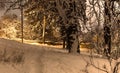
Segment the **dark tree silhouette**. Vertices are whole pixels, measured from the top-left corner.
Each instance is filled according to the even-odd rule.
[[[111,40],[110,27],[106,26],[104,26],[104,37],[105,47],[104,51],[106,54],[110,54],[111,50]]]
[[[109,13],[114,11],[113,10],[114,1],[110,0],[111,1],[105,1],[104,6],[104,10],[105,14],[104,12],[105,17],[104,28],[104,40],[105,46],[104,51],[106,54],[110,54],[111,52],[111,32],[110,28],[112,20],[113,13]]]

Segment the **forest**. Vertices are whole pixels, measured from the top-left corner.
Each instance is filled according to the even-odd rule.
[[[37,71],[19,72],[19,73],[93,73],[120,73],[119,68],[120,70],[120,65],[119,67],[120,61],[120,0],[0,0],[0,14],[1,12],[0,19],[0,61],[6,62],[10,62],[23,64],[24,67],[28,66],[27,61],[29,60],[35,62],[35,64],[29,66],[33,66],[36,71],[37,68]],[[71,63],[70,67],[71,66],[73,65],[75,66],[79,63],[84,62],[84,69],[80,70],[80,72],[77,72],[72,66],[70,70],[69,65],[65,66],[64,65],[68,64],[67,61],[68,59]],[[52,67],[54,62],[55,62],[55,64],[59,63],[58,68],[59,72],[55,71],[58,69]],[[42,68],[37,65],[38,63],[41,67],[44,63],[45,65],[45,70],[42,70],[43,66]],[[34,45],[31,43],[35,43],[39,45]],[[19,68],[21,68],[15,65],[14,65],[15,67]],[[11,51],[12,49],[12,52],[7,52],[8,50]],[[57,55],[53,58],[52,55]],[[52,63],[51,60],[55,60]],[[41,69],[39,72],[38,68]],[[27,58],[31,56],[33,57],[29,58]],[[78,63],[73,63],[76,61]],[[50,63],[50,62],[53,64],[52,66]],[[49,66],[49,65],[51,65],[51,69]],[[53,69],[53,72],[50,70]],[[15,45],[15,47],[13,46],[11,45]],[[34,54],[33,56],[30,54]],[[21,71],[25,71],[24,69]],[[67,53],[68,55],[64,54]],[[8,48],[11,47],[10,49]],[[60,57],[60,62],[59,60]]]

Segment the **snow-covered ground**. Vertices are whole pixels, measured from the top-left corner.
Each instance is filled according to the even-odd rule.
[[[0,39],[0,50],[3,51],[4,51],[5,48],[7,52],[9,55],[12,51],[16,50],[20,51],[24,51],[24,62],[20,64],[7,63],[1,62],[0,63],[0,73],[106,73],[102,71],[98,69],[97,69],[91,65],[90,65],[86,62],[91,62],[90,59],[89,55],[85,54],[86,53],[81,52],[81,54],[70,54],[65,51],[67,50],[58,49],[54,47],[44,46],[35,45],[25,44],[20,43],[15,41],[3,39]],[[94,58],[92,62],[92,64],[96,66],[97,67],[102,68],[104,71],[105,67],[109,72],[111,70],[108,60],[101,58]],[[87,66],[89,67],[86,67]]]

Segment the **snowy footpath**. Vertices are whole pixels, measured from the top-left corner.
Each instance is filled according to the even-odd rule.
[[[1,62],[0,63],[0,73],[107,73],[105,72],[100,70],[90,65],[86,62],[90,62],[90,60],[91,60],[89,56],[85,54],[70,54],[65,51],[65,50],[54,48],[54,49],[48,46],[40,46],[27,44],[23,44],[18,42],[4,39],[0,39],[0,50],[6,49],[6,51],[10,52],[14,50],[20,50],[24,51],[24,62],[20,64],[5,63]],[[95,59],[91,62],[96,66],[102,68],[104,71],[105,67],[109,70],[110,69],[108,65],[109,65],[109,64],[108,60],[100,58],[93,58]]]

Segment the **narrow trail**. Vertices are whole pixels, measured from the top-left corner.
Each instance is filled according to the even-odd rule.
[[[44,63],[43,62],[44,66],[44,73],[82,73],[80,69],[81,69],[80,66],[80,62],[82,62],[78,59],[80,59],[79,55],[78,56],[74,56],[70,54],[64,52],[52,51],[50,50],[48,51],[49,50],[45,51],[43,59]],[[77,60],[76,61],[76,57],[79,57]],[[76,64],[78,65],[73,65]]]
[[[33,48],[37,50],[32,50],[27,53],[26,57],[25,61],[26,59],[24,66],[24,71],[27,71],[24,73],[44,73],[43,70],[44,66],[42,60],[44,53],[43,55],[44,51],[45,50],[40,50],[37,48]]]

